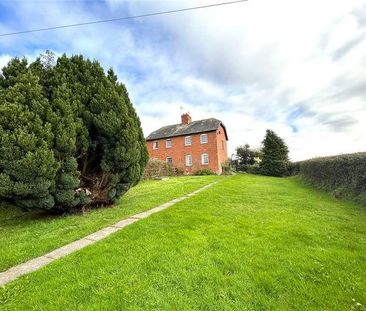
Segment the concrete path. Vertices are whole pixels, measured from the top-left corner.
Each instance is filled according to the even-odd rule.
[[[0,273],[0,286],[3,286],[9,282],[10,282],[25,274],[35,271],[58,259],[70,254],[107,237],[113,233],[118,231],[129,225],[142,219],[146,218],[155,213],[159,212],[204,190],[212,186],[222,180],[218,180],[202,187],[193,192],[178,198],[172,200],[159,206],[132,216],[100,230],[64,246],[59,248],[44,255],[30,260],[24,263],[20,264]]]

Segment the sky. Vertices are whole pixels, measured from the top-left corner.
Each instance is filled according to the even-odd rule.
[[[271,129],[284,139],[290,150],[290,159],[294,161],[320,156],[366,151],[366,0],[306,0],[251,0],[241,3],[180,13],[42,32],[0,37],[0,69],[14,56],[26,56],[31,61],[46,50],[51,50],[57,55],[64,53],[68,55],[79,54],[98,60],[105,69],[112,67],[125,85],[140,117],[145,135],[165,125],[180,123],[180,107],[189,112],[194,120],[213,117],[221,120],[227,128],[229,157],[237,146],[247,143],[254,147],[259,147],[267,129]],[[221,2],[216,0],[194,1],[140,1],[92,0],[86,1],[46,0],[0,1],[0,34],[17,31],[178,9]]]

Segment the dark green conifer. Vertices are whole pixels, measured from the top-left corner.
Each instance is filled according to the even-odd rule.
[[[262,174],[272,176],[284,176],[288,174],[289,159],[288,158],[288,148],[282,138],[279,137],[275,132],[271,130],[267,130],[265,138],[262,143],[263,147],[262,151],[263,157],[260,163],[260,170]]]
[[[139,119],[130,101],[125,86],[117,81],[117,77],[111,69],[106,75],[98,62],[85,59],[81,56],[68,57],[64,55],[54,61],[51,53],[46,53],[46,61],[41,57],[28,66],[26,60],[13,59],[3,70],[0,81],[0,198],[9,200],[24,208],[30,209],[34,208],[55,209],[63,211],[88,204],[110,204],[140,180],[148,157]]]

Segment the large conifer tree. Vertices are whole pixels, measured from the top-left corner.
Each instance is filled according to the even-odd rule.
[[[3,70],[0,80],[0,199],[7,199],[26,209],[40,208],[47,209],[66,210],[91,204],[110,204],[140,180],[148,157],[139,119],[130,101],[125,86],[117,81],[116,75],[109,69],[107,76],[98,62],[85,59],[81,56],[68,57],[64,55],[55,60],[49,52],[28,66],[25,59],[13,59]]]
[[[288,148],[282,138],[279,137],[274,131],[267,129],[265,138],[262,143],[263,147],[262,151],[263,157],[260,163],[260,170],[262,174],[272,176],[283,176],[288,174],[288,167],[289,163],[288,154]]]

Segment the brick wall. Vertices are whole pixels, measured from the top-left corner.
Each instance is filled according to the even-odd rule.
[[[208,138],[208,144],[200,144],[200,135],[203,133],[195,134],[191,134],[191,146],[185,146],[185,136],[172,137],[172,148],[166,148],[166,139],[154,140],[158,142],[158,149],[153,149],[153,141],[148,141],[146,142],[150,158],[156,158],[165,162],[167,157],[171,157],[173,162],[173,166],[180,168],[186,173],[193,173],[198,170],[208,168],[218,173],[221,173],[221,163],[227,159],[226,139],[223,128],[221,127],[216,131],[207,132]],[[201,155],[206,152],[209,156],[209,165],[201,165]],[[188,154],[192,155],[192,166],[185,166],[185,155]]]
[[[217,148],[217,155],[219,166],[219,173],[223,172],[222,171],[222,169],[221,164],[227,160],[228,159],[227,154],[227,142],[224,129],[221,125],[217,131],[216,130]]]

